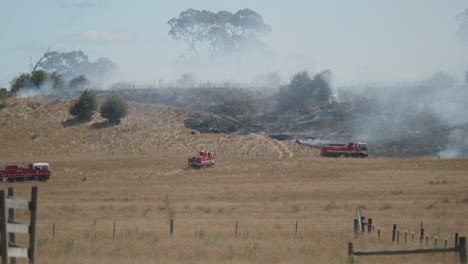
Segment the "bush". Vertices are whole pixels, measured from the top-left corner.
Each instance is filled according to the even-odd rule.
[[[90,120],[93,114],[97,109],[97,104],[96,95],[90,91],[89,90],[85,90],[81,95],[77,102],[70,107],[69,112],[69,113],[80,121],[82,122]]]
[[[53,72],[53,73],[49,75],[49,79],[50,79],[53,85],[53,88],[56,89],[61,90],[65,90],[66,86],[65,82],[62,77],[61,75],[56,72]]]
[[[31,75],[27,73],[24,73],[19,76],[13,79],[11,83],[12,84],[11,89],[11,93],[13,94],[17,93],[20,89],[25,88],[30,82]]]
[[[309,106],[326,105],[329,101],[332,93],[329,84],[329,80],[331,74],[329,70],[316,74],[312,79],[306,71],[300,72],[294,75],[289,85],[280,87],[279,100],[281,110],[287,110],[292,109],[301,110],[305,109]]]
[[[84,75],[79,75],[81,76],[76,77],[70,81],[69,86],[68,84],[69,89],[75,89],[82,90],[88,86],[90,82],[89,81]]]
[[[38,70],[31,72],[31,76],[30,80],[32,83],[36,88],[40,88],[48,78],[48,73],[43,70]]]
[[[120,119],[126,116],[128,107],[125,101],[119,96],[115,94],[113,94],[103,103],[100,109],[101,116],[104,118],[108,119],[109,123],[112,124],[118,124],[120,123]]]

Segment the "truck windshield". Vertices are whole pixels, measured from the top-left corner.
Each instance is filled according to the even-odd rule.
[[[362,150],[367,150],[367,146],[368,145],[364,144],[361,146]]]

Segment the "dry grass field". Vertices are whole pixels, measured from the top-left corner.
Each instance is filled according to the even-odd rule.
[[[449,246],[453,246],[453,234],[468,235],[468,160],[421,158],[394,158],[372,157],[365,159],[319,157],[317,150],[289,141],[277,141],[261,134],[236,135],[191,133],[181,122],[190,110],[166,106],[131,104],[128,115],[119,126],[108,127],[97,114],[91,123],[67,125],[69,102],[11,99],[6,108],[0,110],[0,164],[42,161],[51,163],[53,177],[50,181],[3,184],[2,190],[14,185],[17,197],[29,199],[32,184],[39,187],[38,239],[38,262],[52,264],[77,263],[347,263],[347,243],[353,241],[355,250],[411,248],[426,247],[416,242],[394,244],[390,241],[392,224],[396,223],[401,231],[418,232],[422,220],[430,237],[449,238]],[[451,253],[441,254],[378,257],[355,257],[357,263],[458,263],[458,256]],[[377,240],[376,234],[354,237],[353,222],[358,208],[363,208],[367,217],[373,218],[375,225],[382,227],[382,240]],[[215,167],[197,170],[187,169],[186,158],[203,148],[216,151],[218,159]],[[174,236],[169,236],[169,218],[175,218]],[[234,234],[238,220],[238,235]],[[299,231],[295,235],[296,220]],[[114,221],[116,228],[113,238]]]

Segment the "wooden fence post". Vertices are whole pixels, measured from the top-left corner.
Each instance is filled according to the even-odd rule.
[[[372,218],[369,218],[368,221],[367,226],[368,224],[368,233],[371,233],[373,224],[371,223],[373,222]]]
[[[30,231],[29,246],[28,255],[30,262],[30,264],[35,264],[36,254],[36,230],[37,208],[37,203],[38,191],[37,186],[33,186],[32,189],[30,207]]]
[[[116,223],[114,220],[113,229],[113,240],[115,237]]]
[[[361,224],[361,232],[364,233],[365,231],[365,225],[366,225],[365,221],[365,217],[363,216],[361,216],[361,222],[360,220]]]
[[[53,222],[53,227],[52,234],[53,238],[55,234],[55,222]]]
[[[1,246],[0,250],[2,262],[2,264],[7,264],[8,258],[8,249],[7,234],[7,230],[6,209],[6,203],[5,192],[4,190],[0,190],[0,229],[1,235],[0,233],[1,239]]]
[[[377,230],[378,236],[379,241],[381,237],[381,230],[379,226],[378,228],[378,232]]]
[[[422,227],[420,231],[420,242],[422,243],[424,239],[424,228]]]
[[[396,233],[396,229],[397,225],[395,224],[393,224],[392,233],[392,242],[395,242]]]
[[[460,262],[463,264],[464,264],[468,263],[467,252],[466,237],[460,237],[459,240],[459,250]]]
[[[348,254],[349,262],[350,264],[354,264],[354,257],[353,250],[353,246],[352,242],[349,242],[348,245]]]
[[[237,236],[238,232],[238,220],[236,220],[235,229],[235,236]]]
[[[407,235],[408,231],[405,231],[405,237],[404,235],[405,245],[407,242]]]
[[[15,209],[13,208],[9,208],[8,211],[8,216],[9,214],[8,221],[10,223],[14,223],[16,218]],[[13,244],[16,244],[16,236],[14,232],[10,233],[9,234],[9,242]],[[9,198],[13,198],[14,196],[14,189],[13,187],[9,187],[8,190],[8,196]],[[10,264],[16,264],[16,258],[10,258]]]
[[[298,226],[298,221],[296,221],[295,230],[295,238],[297,238]]]
[[[447,248],[448,240],[446,236],[445,241],[445,248]]]
[[[400,235],[399,237],[400,232],[399,234],[399,229],[397,229],[397,243],[399,243],[399,239]]]
[[[171,238],[173,238],[174,228],[174,220],[172,219],[170,219],[170,234]]]
[[[359,220],[358,219],[354,219],[354,232],[357,236],[358,232]]]
[[[459,237],[458,233],[455,233],[455,241],[454,245],[455,243],[455,248],[458,248],[459,242]]]

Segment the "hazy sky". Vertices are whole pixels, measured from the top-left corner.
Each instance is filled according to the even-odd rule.
[[[29,71],[30,56],[37,60],[47,48],[58,51],[83,50],[92,62],[101,57],[107,57],[116,63],[119,68],[119,78],[126,80],[167,80],[176,78],[183,72],[173,63],[186,48],[183,42],[174,40],[168,35],[169,27],[166,22],[188,8],[203,9],[214,11],[225,10],[233,12],[247,7],[262,15],[265,22],[271,26],[272,32],[265,40],[270,58],[260,63],[252,62],[258,72],[249,69],[248,74],[241,74],[221,72],[216,76],[220,79],[252,78],[256,74],[277,71],[289,77],[293,72],[306,69],[312,72],[331,69],[336,82],[340,84],[366,82],[396,82],[423,79],[436,72],[443,71],[461,77],[463,72],[468,71],[468,44],[457,37],[458,23],[455,17],[468,7],[467,0],[297,0],[285,1],[207,0],[187,1],[177,0],[169,1],[147,0],[2,0],[0,4],[0,86],[8,86],[11,79],[20,73]],[[205,80],[209,76],[198,76]],[[239,66],[239,73],[245,67]]]

